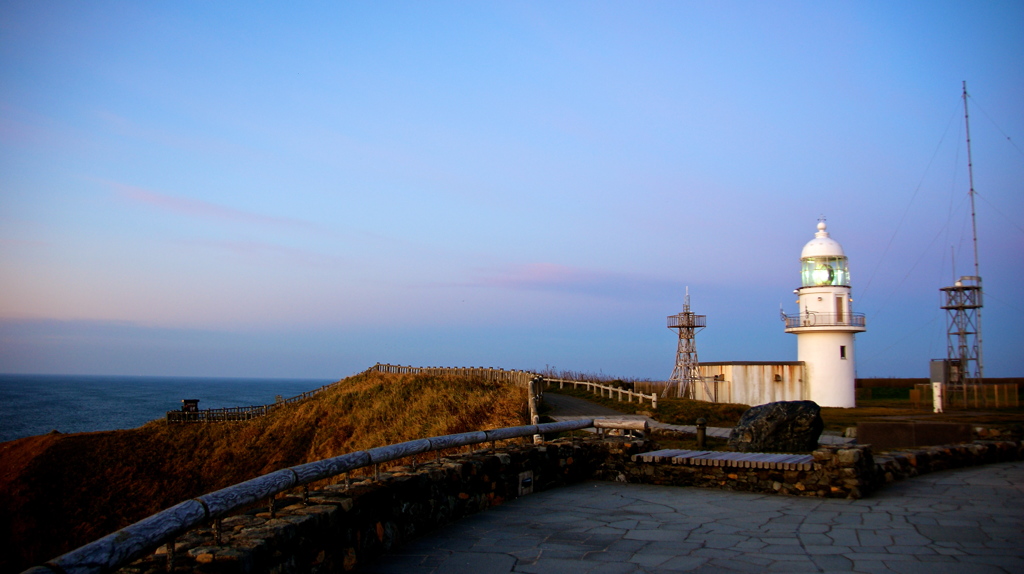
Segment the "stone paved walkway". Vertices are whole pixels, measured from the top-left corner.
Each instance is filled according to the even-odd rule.
[[[531,495],[462,520],[431,536],[417,540],[361,571],[367,573],[576,573],[763,572],[968,573],[975,574],[1024,572],[1024,461],[929,474],[889,486],[862,500],[816,499],[675,487],[589,482]]]

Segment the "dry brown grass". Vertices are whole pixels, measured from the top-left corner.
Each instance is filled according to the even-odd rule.
[[[10,541],[8,552],[0,553],[0,572],[15,572],[42,562],[181,501],[285,467],[360,450],[425,437],[524,424],[527,419],[525,390],[508,385],[458,377],[367,373],[349,379],[308,400],[291,405],[260,419],[237,423],[170,425],[158,420],[133,430],[32,437],[0,444],[0,539]]]

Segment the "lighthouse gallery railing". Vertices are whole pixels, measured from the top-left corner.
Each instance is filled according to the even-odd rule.
[[[855,327],[866,327],[866,321],[864,313],[844,313],[840,314],[834,313],[806,312],[805,313],[792,315],[782,314],[782,319],[784,320],[786,328],[813,327],[830,327],[834,326]]]

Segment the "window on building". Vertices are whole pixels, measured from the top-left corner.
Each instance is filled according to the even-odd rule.
[[[846,348],[846,346],[840,346],[840,358],[844,360],[847,359]]]

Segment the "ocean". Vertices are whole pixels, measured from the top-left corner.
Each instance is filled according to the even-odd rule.
[[[164,418],[166,411],[180,409],[182,399],[199,399],[199,409],[272,404],[278,395],[288,398],[333,382],[338,379],[283,379],[117,376],[13,375],[0,375],[0,442],[47,433],[54,430],[64,433],[73,433],[134,428],[153,420]]]

